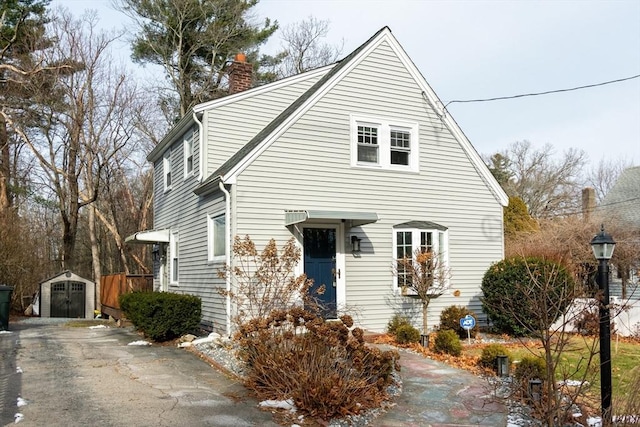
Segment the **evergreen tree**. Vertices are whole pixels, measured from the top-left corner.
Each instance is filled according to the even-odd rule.
[[[258,49],[279,27],[267,18],[261,27],[251,22],[250,12],[259,0],[119,0],[119,8],[137,22],[137,32],[132,44],[134,61],[143,64],[149,63],[161,66],[165,70],[173,95],[163,97],[168,106],[173,106],[176,94],[178,99],[175,115],[183,116],[197,103],[226,95],[227,69],[234,56],[240,52],[245,53],[249,63],[257,63]]]
[[[20,116],[30,98],[29,92],[25,88],[25,82],[33,75],[43,70],[42,65],[32,61],[32,53],[36,50],[42,49],[47,43],[44,33],[44,28],[48,20],[45,10],[51,0],[3,0],[0,4],[0,214],[4,215],[14,204],[14,200],[19,179],[18,174],[18,152],[15,141],[7,124],[11,117]]]

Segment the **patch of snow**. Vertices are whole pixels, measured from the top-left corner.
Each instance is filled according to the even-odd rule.
[[[269,400],[261,401],[259,404],[260,407],[280,409],[288,410],[291,412],[296,412],[296,408],[294,403],[292,399],[285,400]]]
[[[128,344],[130,346],[150,346],[151,344],[150,342],[142,340],[137,340],[139,341],[135,341]]]
[[[620,416],[613,416],[613,422],[615,423],[632,424],[640,424],[640,415],[622,415]]]
[[[16,413],[14,416],[15,424],[19,423],[24,417],[25,416],[21,413]]]
[[[590,427],[602,427],[602,419],[599,417],[590,417],[588,418],[587,419],[587,425]]]
[[[222,336],[218,333],[212,332],[206,337],[196,339],[192,341],[193,345],[204,344],[208,343],[219,342],[222,340]]]
[[[194,344],[191,342],[182,342],[178,344],[178,348],[183,348],[190,347]]]
[[[104,329],[109,327],[106,325],[93,325],[95,326],[90,326],[89,329]]]
[[[17,406],[19,407],[26,406],[28,402],[24,399],[22,397],[18,397],[17,400]]]
[[[19,374],[23,373],[23,371],[21,367],[16,367],[16,373]]]
[[[563,381],[558,382],[559,387],[560,386],[577,387],[584,385],[588,385],[590,384],[586,381],[572,380],[565,380]]]
[[[0,334],[11,334],[12,332],[13,331],[2,330],[1,332],[0,330]]]

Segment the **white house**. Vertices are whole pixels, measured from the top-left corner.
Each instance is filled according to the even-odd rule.
[[[503,258],[503,208],[509,200],[460,128],[386,26],[338,63],[245,91],[241,86],[252,66],[238,61],[232,65],[230,95],[195,106],[148,155],[155,171],[154,230],[138,232],[127,241],[157,244],[160,255],[155,274],[156,290],[195,294],[203,299],[203,323],[218,331],[230,331],[231,302],[218,292],[232,285],[216,276],[217,269],[231,261],[230,247],[234,236],[249,235],[260,248],[273,237],[281,245],[293,236],[304,253],[297,270],[326,285],[325,302],[339,310],[347,307],[361,327],[381,332],[395,312],[401,311],[419,318],[415,301],[401,295],[391,267],[395,257],[425,246],[442,254],[451,272],[449,290],[430,305],[430,325],[437,325],[441,310],[451,305],[464,305],[481,314],[480,283],[490,264]],[[361,249],[353,251],[356,241]]]

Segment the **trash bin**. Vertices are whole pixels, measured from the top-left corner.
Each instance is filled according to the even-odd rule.
[[[0,285],[0,330],[8,330],[9,317],[11,296],[13,288],[8,286]]]

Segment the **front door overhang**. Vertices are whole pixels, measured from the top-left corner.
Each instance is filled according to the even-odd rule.
[[[285,210],[285,226],[289,226],[310,221],[329,222],[339,221],[348,223],[349,227],[356,227],[377,222],[379,219],[377,213],[373,212],[334,211],[330,210]]]

